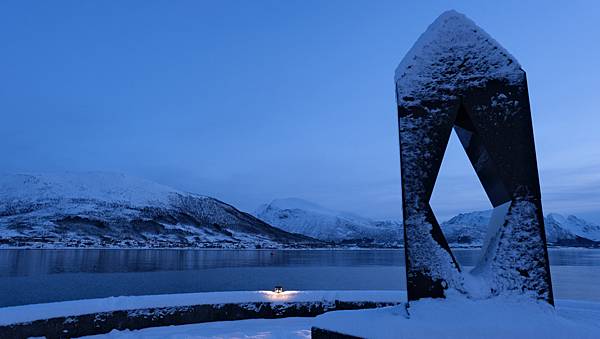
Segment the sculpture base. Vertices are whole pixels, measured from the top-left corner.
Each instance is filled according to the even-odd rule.
[[[341,333],[315,327],[312,327],[311,332],[311,338],[314,339],[363,339],[363,338],[346,334]]]
[[[600,303],[559,300],[556,308],[542,301],[536,301],[524,296],[499,297],[483,300],[472,300],[459,295],[444,299],[426,299],[411,303],[408,309],[403,305],[370,310],[350,311],[334,311],[317,317],[311,330],[312,338],[318,339],[395,338],[536,338],[600,338]]]

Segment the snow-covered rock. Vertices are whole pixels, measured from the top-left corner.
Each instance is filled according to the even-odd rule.
[[[271,226],[256,218],[214,198],[181,191],[149,181],[115,173],[91,172],[90,173],[26,174],[0,176],[0,246],[71,246],[84,247],[88,246],[143,247],[277,247],[309,245],[317,242],[305,236],[289,233]]]
[[[402,224],[398,221],[376,221],[350,213],[330,209],[308,201],[296,198],[289,198],[285,199],[277,199],[268,204],[261,205],[254,214],[259,218],[270,224],[290,232],[302,234],[325,241],[342,242],[347,244],[358,243],[363,245],[384,246],[400,246],[402,239]]]

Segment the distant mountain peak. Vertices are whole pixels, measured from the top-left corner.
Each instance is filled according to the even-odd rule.
[[[268,204],[273,207],[284,209],[299,209],[310,210],[327,211],[331,211],[324,207],[313,202],[308,201],[304,199],[293,197],[289,197],[287,198],[275,199]]]
[[[361,219],[368,223],[367,219],[350,212],[334,210],[334,209],[327,208],[319,204],[301,198],[289,197],[291,198],[274,199],[271,203],[262,205],[259,209],[268,207],[269,208],[277,209],[282,210],[299,210],[308,211],[320,214],[334,216],[338,216],[346,218]]]
[[[566,219],[563,215],[556,213],[550,213],[545,217],[547,218],[563,222],[567,220]]]
[[[298,233],[322,240],[338,242],[372,242],[372,244],[400,246],[399,241],[402,230],[399,223],[389,222],[379,222],[347,212],[334,210],[306,200],[297,198],[286,198],[284,199],[275,199],[271,203],[262,205],[256,212],[257,217],[273,225],[289,232]]]

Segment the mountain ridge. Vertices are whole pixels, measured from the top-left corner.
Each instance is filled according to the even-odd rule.
[[[403,228],[400,220],[375,220],[352,213],[332,209],[298,198],[276,199],[270,203],[261,205],[253,215],[239,210],[233,206],[212,197],[178,190],[146,180],[116,173],[100,172],[68,172],[56,174],[34,174],[0,175],[0,247],[116,247],[120,248],[143,247],[230,248],[323,248],[339,247],[396,248],[403,246]],[[545,217],[548,245],[600,247],[600,226],[571,215],[564,216],[552,212]],[[481,246],[485,238],[491,210],[460,214],[440,224],[449,243],[453,246]]]
[[[0,176],[0,245],[7,246],[58,247],[151,247],[248,248],[310,247],[322,243],[303,235],[286,232],[272,226],[219,200],[206,196],[181,191],[149,181],[117,173],[99,172],[76,173],[69,172],[57,174],[25,174]]]
[[[290,232],[294,232],[343,245],[353,245],[379,247],[397,247],[403,244],[403,235],[402,222],[398,220],[375,220],[358,216],[354,219],[346,218],[347,212],[337,212],[308,201],[303,201],[304,205],[312,205],[312,210],[303,210],[298,208],[298,204],[286,206],[286,201],[295,201],[288,199],[275,199],[271,204],[262,204],[254,215],[270,224]],[[554,213],[550,213],[545,217],[546,231],[549,245],[560,246],[600,246],[600,226],[591,223],[572,215],[564,216]],[[449,243],[453,246],[481,246],[487,234],[488,224],[492,214],[492,210],[486,210],[458,214],[440,225]],[[373,235],[373,230],[381,232]],[[303,199],[292,198],[297,202]],[[338,228],[347,227],[345,231]],[[321,210],[327,212],[320,215]],[[320,210],[313,206],[320,206]]]
[[[325,241],[337,243],[341,245],[366,245],[388,247],[397,247],[401,245],[399,241],[402,231],[395,222],[376,222],[368,218],[362,217],[352,213],[332,210],[311,202],[297,198],[286,198],[284,199],[275,199],[271,203],[262,205],[253,213],[257,217],[284,230],[307,235]],[[302,208],[306,206],[310,208]]]

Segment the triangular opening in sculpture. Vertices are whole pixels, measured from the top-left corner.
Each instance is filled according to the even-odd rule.
[[[439,222],[446,240],[454,246],[461,247],[482,246],[488,229],[488,222],[489,212],[493,207],[455,131],[451,133],[429,203],[436,218]],[[474,266],[479,258],[470,251],[453,251],[456,258],[461,267]]]
[[[448,227],[456,227],[450,229],[442,227],[442,232],[448,242],[460,245],[464,244],[481,246],[481,250],[477,258],[463,256],[453,251],[453,255],[461,267],[480,265],[490,243],[492,237],[502,225],[508,211],[510,196],[478,134],[465,108],[461,105],[458,110],[453,128],[454,132],[450,135],[429,203],[436,218],[441,223],[445,220],[443,212],[451,208],[451,205],[460,206],[465,200],[469,202],[480,201],[480,213],[472,213],[474,220],[464,221],[478,226],[476,229],[468,229],[462,227],[460,218]],[[460,170],[463,175],[459,183],[454,177],[454,183],[450,177],[445,180],[443,174],[448,165],[448,159],[450,155],[462,157],[465,162],[462,166],[457,166],[456,161],[453,165],[454,170]],[[465,185],[465,179],[474,182]],[[474,233],[479,239],[471,238]],[[473,212],[473,210],[465,210],[465,212]],[[492,208],[491,212],[485,211]]]

